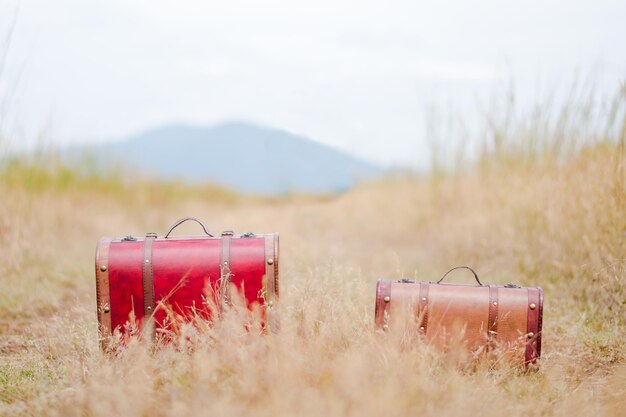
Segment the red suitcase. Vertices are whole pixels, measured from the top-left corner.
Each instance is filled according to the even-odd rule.
[[[175,323],[199,317],[209,320],[235,298],[242,300],[251,311],[258,312],[260,322],[266,328],[274,328],[278,325],[272,309],[278,298],[278,269],[279,261],[278,234],[247,234],[237,235],[232,232],[224,232],[219,236],[211,235],[204,224],[196,218],[185,218],[176,222],[162,238],[153,233],[148,233],[143,239],[130,236],[122,238],[102,238],[97,245],[95,265],[96,269],[97,310],[101,340],[106,341],[112,335],[127,336],[135,333],[149,322],[151,334],[166,334],[174,328]],[[193,236],[169,236],[176,227],[188,220],[198,222],[206,234]],[[234,290],[241,296],[235,297]]]
[[[429,344],[445,350],[453,346],[462,346],[475,354],[497,350],[514,361],[528,365],[537,361],[541,354],[542,319],[543,315],[543,293],[541,288],[526,288],[511,284],[503,286],[483,285],[471,268],[463,266],[451,269],[438,282],[416,282],[404,279],[399,281],[379,280],[376,289],[375,320],[376,325],[385,330],[393,327],[400,328],[407,324],[421,334]],[[470,269],[479,285],[468,285],[441,283],[448,273],[459,268]]]

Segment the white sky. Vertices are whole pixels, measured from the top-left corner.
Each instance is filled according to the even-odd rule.
[[[14,139],[31,143],[39,130],[61,144],[118,139],[139,131],[174,122],[208,125],[235,119],[248,120],[298,133],[380,163],[423,165],[430,155],[425,126],[428,105],[456,109],[476,119],[476,103],[483,103],[513,77],[521,96],[533,97],[564,86],[578,70],[592,75],[601,94],[610,94],[626,77],[626,1],[530,1],[522,2],[414,1],[250,1],[74,0],[0,0],[0,34],[3,38],[15,16],[16,24],[0,83],[0,117]]]

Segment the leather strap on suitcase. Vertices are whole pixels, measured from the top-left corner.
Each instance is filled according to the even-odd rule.
[[[154,326],[152,322],[152,316],[155,308],[154,297],[154,278],[152,254],[152,250],[153,244],[157,236],[156,233],[149,233],[145,236],[143,253],[142,276],[143,293],[144,305],[144,316],[148,322],[146,328],[149,333],[151,338],[154,338]]]

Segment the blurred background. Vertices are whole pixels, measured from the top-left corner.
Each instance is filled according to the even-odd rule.
[[[592,105],[594,111],[617,96],[626,73],[626,50],[620,41],[626,38],[626,3],[618,1],[505,3],[496,1],[467,2],[361,1],[236,1],[220,2],[186,1],[61,1],[1,0],[0,9],[0,142],[5,155],[54,147],[73,165],[87,153],[98,170],[123,165],[127,171],[171,179],[212,182],[251,194],[280,194],[291,191],[330,192],[347,190],[357,181],[398,171],[424,172],[440,166],[458,165],[460,157],[471,160],[485,147],[494,124],[521,125],[541,109],[543,123],[555,123],[563,106]]]

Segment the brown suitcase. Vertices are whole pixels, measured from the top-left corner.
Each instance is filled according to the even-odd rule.
[[[379,280],[376,289],[375,322],[378,327],[387,330],[395,326],[400,327],[408,318],[412,321],[410,325],[423,335],[428,343],[445,350],[459,342],[475,354],[492,351],[499,351],[528,365],[536,362],[541,353],[541,343],[543,300],[542,288],[525,288],[510,284],[504,286],[482,285],[475,271],[468,267],[462,266],[451,269],[437,282],[416,282],[404,279],[399,281]],[[441,283],[447,274],[458,268],[465,268],[472,271],[479,285],[468,285]]]

